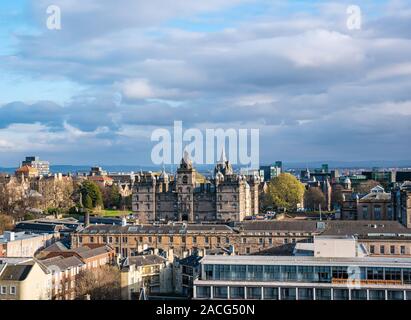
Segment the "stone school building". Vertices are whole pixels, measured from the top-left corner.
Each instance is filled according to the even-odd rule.
[[[259,176],[247,176],[235,174],[231,165],[223,153],[214,170],[214,177],[209,180],[200,179],[187,154],[183,158],[175,176],[169,176],[164,170],[160,176],[151,173],[137,176],[133,187],[132,202],[133,211],[137,214],[140,222],[167,221],[182,221],[193,222],[216,221],[223,222],[242,221],[245,216],[258,214],[259,202],[259,186],[261,181]]]

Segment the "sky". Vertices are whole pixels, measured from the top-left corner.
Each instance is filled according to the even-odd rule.
[[[25,155],[37,155],[56,164],[152,165],[151,151],[155,143],[150,140],[151,133],[158,128],[171,129],[174,121],[182,121],[184,128],[260,129],[259,162],[288,161],[312,161],[411,160],[411,2],[398,0],[343,1],[207,0],[121,0],[9,0],[0,2],[0,167],[16,166]],[[57,5],[61,11],[61,30],[47,29],[47,7]],[[357,29],[347,28],[347,7],[353,3],[361,9],[361,27]]]

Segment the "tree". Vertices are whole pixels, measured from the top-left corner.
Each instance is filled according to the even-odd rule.
[[[331,198],[331,202],[334,209],[337,208],[341,208],[344,200],[343,194],[342,190],[344,189],[342,185],[338,184],[335,184],[332,189]]]
[[[91,270],[82,270],[79,274],[76,280],[76,285],[75,289],[77,298],[81,298],[88,294],[92,300],[117,300],[121,298],[120,276],[120,272],[118,268],[111,266],[106,265],[97,269]]]
[[[93,209],[93,202],[89,194],[88,193],[84,199],[83,206],[87,209]]]
[[[323,209],[326,205],[326,198],[324,194],[320,188],[318,187],[312,187],[305,191],[304,196],[304,207],[310,210],[319,210],[319,208],[320,204]]]
[[[273,178],[268,184],[267,192],[264,197],[265,205],[267,207],[272,206],[277,209],[282,208],[286,210],[294,210],[303,202],[303,198],[305,189],[303,184],[297,180],[297,178],[292,175],[288,173],[282,173],[277,177]]]
[[[101,188],[103,199],[103,203],[105,208],[120,208],[122,200],[122,199],[118,185],[112,184],[114,185],[103,187]]]
[[[81,185],[79,190],[82,196],[83,202],[83,206],[89,209],[102,208],[103,206],[103,201],[101,191],[99,187],[94,182],[86,180]],[[88,196],[90,199],[89,201],[87,198]],[[91,203],[90,205],[90,201],[91,199]]]
[[[8,215],[0,214],[0,234],[1,234],[5,231],[14,229],[13,228],[13,219],[12,217]]]
[[[367,180],[361,182],[354,188],[357,193],[364,194],[368,194],[371,190],[373,188],[381,184],[377,181],[373,180]]]

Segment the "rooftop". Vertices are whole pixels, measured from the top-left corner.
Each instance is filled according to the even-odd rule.
[[[348,236],[353,235],[361,237],[396,237],[400,236],[407,237],[411,237],[411,230],[396,221],[377,221],[373,220],[353,221],[344,221],[335,220],[331,221],[327,221],[325,230],[320,235],[335,236]]]
[[[3,271],[0,275],[0,280],[7,281],[22,281],[26,279],[26,278],[30,272],[33,266],[32,262],[31,264],[24,264],[10,265],[6,265],[4,270]]]
[[[202,261],[202,264],[237,264],[241,265],[245,264],[250,265],[285,265],[283,264],[291,265],[320,266],[369,266],[392,267],[402,267],[411,268],[411,258],[376,257],[369,257],[331,258],[307,256],[266,256],[255,255],[251,256],[205,256]]]
[[[104,233],[114,234],[180,234],[208,232],[231,233],[235,232],[231,228],[225,225],[219,225],[215,224],[211,225],[196,225],[188,224],[190,225],[177,224],[173,225],[136,225],[130,226],[108,225],[91,225],[86,228],[79,233],[82,234],[106,234]]]
[[[27,233],[23,231],[21,232],[12,232],[13,235],[14,233],[14,240],[11,241],[17,241],[33,238],[42,237],[42,235],[36,234]],[[0,236],[0,243],[6,243],[11,242],[6,238],[5,234],[1,235]]]
[[[127,258],[123,266],[127,267],[131,265],[134,265],[138,267],[142,266],[160,264],[166,262],[166,259],[157,255],[141,255],[139,256],[135,256]]]
[[[51,270],[53,270],[53,268],[57,268],[61,270],[61,271],[73,268],[74,267],[80,267],[84,265],[84,264],[80,259],[75,256],[68,257],[56,256],[58,257],[53,257],[48,259],[42,260],[39,262],[41,263]]]

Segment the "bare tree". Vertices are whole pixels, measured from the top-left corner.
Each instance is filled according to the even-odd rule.
[[[365,194],[369,193],[371,189],[381,184],[377,181],[373,180],[367,180],[362,182],[361,182],[354,188],[356,192],[363,194]]]
[[[310,187],[304,194],[304,200],[305,206],[307,209],[314,210],[318,210],[320,205],[324,208],[326,204],[326,199],[324,194],[319,187]]]
[[[76,296],[80,298],[86,295],[90,295],[91,300],[119,300],[121,297],[120,276],[120,272],[118,268],[111,266],[106,265],[94,270],[84,270],[80,272],[76,280]]]

